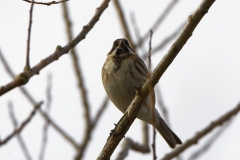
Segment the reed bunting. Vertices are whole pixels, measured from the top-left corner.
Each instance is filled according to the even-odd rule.
[[[135,91],[139,86],[143,86],[146,81],[147,81],[148,77],[148,71],[146,66],[144,62],[142,61],[131,47],[126,39],[122,38],[123,39],[118,39],[114,41],[112,48],[108,54],[107,53],[107,58],[103,66],[102,71],[102,81],[107,94],[110,99],[119,110],[124,114],[133,99],[135,95]],[[182,144],[181,140],[178,137],[167,125],[161,117],[159,113],[155,108],[154,112],[155,116],[155,126],[157,130],[162,136],[166,141],[171,148],[174,148],[178,144]],[[144,102],[137,116],[140,119],[152,125],[152,114],[150,106],[150,100],[149,95]]]

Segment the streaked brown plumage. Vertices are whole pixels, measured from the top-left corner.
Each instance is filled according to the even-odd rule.
[[[104,87],[110,99],[119,110],[124,113],[127,109],[133,99],[135,95],[135,89],[139,87],[139,86],[143,86],[147,79],[148,78],[147,73],[148,73],[147,68],[145,64],[138,56],[135,52],[129,45],[128,41],[125,39],[118,39],[114,41],[113,46],[109,53],[108,52],[107,58],[103,66],[102,71],[102,79]],[[166,141],[172,149],[178,144],[182,144],[181,140],[178,137],[166,124],[156,109],[154,112],[155,116],[155,120],[156,128]],[[138,114],[137,118],[138,118],[152,125],[152,116],[150,108],[150,98],[148,97],[143,104]]]

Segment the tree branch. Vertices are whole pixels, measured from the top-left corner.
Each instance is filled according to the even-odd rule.
[[[169,5],[167,7],[160,16],[151,28],[151,30],[156,31],[156,30],[163,21],[167,16],[176,4],[177,4],[178,0],[172,0],[171,4],[170,2]],[[148,35],[148,31],[142,38],[138,40],[137,45],[138,47],[142,47],[141,46],[146,39],[147,41]]]
[[[81,41],[82,41],[89,32],[94,26],[99,19],[104,10],[108,7],[108,4],[110,0],[104,0],[100,6],[100,7],[96,9],[96,11],[94,15],[87,25],[83,27],[82,31],[77,35],[78,36],[66,45],[64,47],[58,46],[57,47],[54,53],[39,62],[38,64],[31,68],[31,70],[25,71],[19,74],[16,77],[13,81],[7,84],[0,87],[0,96],[1,96],[6,93],[17,87],[18,87],[27,83],[34,75],[39,74],[40,71],[47,66],[58,59],[65,54],[66,54],[73,48]]]
[[[29,61],[30,57],[29,59],[30,55],[30,45],[31,39],[30,41],[31,37],[31,31],[32,23],[33,9],[34,3],[31,3],[30,11],[28,12],[30,12],[29,15],[29,20],[28,35],[27,42],[26,57],[26,64],[24,70],[25,71],[30,69],[30,59]]]
[[[46,148],[48,137],[48,130],[49,122],[47,121],[45,121],[45,123],[43,127],[43,135],[42,142],[39,155],[39,160],[43,160],[44,158]],[[50,109],[52,101],[52,97],[51,93],[52,87],[52,76],[50,73],[48,76],[48,82],[47,80],[48,84],[46,90],[46,94],[47,98],[46,103],[46,113],[50,114]]]
[[[41,106],[43,102],[39,102],[41,103],[37,104],[26,120],[23,121],[19,128],[14,129],[14,131],[3,140],[0,140],[0,146],[7,143],[13,136],[14,138],[14,135],[19,134],[22,130],[31,120],[35,114],[36,110]]]
[[[22,136],[18,133],[17,135],[16,133],[16,136],[23,152],[27,160],[32,160],[31,156],[29,152],[23,139],[22,140]],[[13,104],[10,102],[9,102],[8,106],[10,117],[14,126],[15,129],[17,129],[18,125],[17,119],[16,119],[13,108]]]
[[[237,114],[240,110],[240,102],[236,107],[220,117],[218,119],[214,121],[202,130],[195,134],[196,135],[186,141],[184,144],[178,147],[168,154],[167,154],[162,158],[160,159],[164,160],[168,160],[171,159],[175,157],[189,147],[194,144],[197,144],[198,140],[203,137],[211,131],[216,127],[223,124],[225,122],[226,122],[232,117]]]
[[[54,129],[59,132],[60,136],[61,135],[69,142],[74,146],[76,150],[78,150],[78,146],[74,140],[62,129],[57,124],[57,123],[52,120],[45,112],[40,109],[42,108],[39,108],[38,111],[43,118],[48,122],[49,122]],[[31,104],[35,106],[37,104],[33,97],[30,94],[24,86],[21,86],[20,89],[23,94]],[[15,75],[8,64],[4,57],[2,53],[0,51],[0,59],[2,62],[4,66],[7,71],[7,72],[12,78],[16,77],[13,75]]]

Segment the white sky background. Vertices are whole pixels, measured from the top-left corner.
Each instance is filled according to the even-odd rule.
[[[160,80],[160,85],[165,103],[169,110],[172,129],[184,142],[211,122],[235,106],[240,100],[240,56],[239,51],[240,29],[240,1],[236,0],[227,1],[217,0],[195,30],[192,36]],[[25,86],[37,101],[46,100],[47,75],[51,73],[53,77],[53,87],[52,91],[53,99],[51,109],[51,117],[69,134],[77,141],[81,142],[84,128],[83,109],[79,94],[70,56],[65,54],[57,61],[51,64],[41,71],[39,75],[32,78],[29,83]],[[90,33],[76,47],[79,57],[88,93],[88,97],[91,107],[91,116],[94,117],[106,94],[103,88],[101,80],[101,69],[107,54],[111,48],[114,40],[125,36],[124,35],[112,1]],[[22,71],[25,64],[26,44],[30,4],[19,0],[0,0],[0,49],[16,74]],[[30,63],[32,67],[42,59],[53,53],[57,45],[64,46],[67,42],[65,30],[65,24],[62,17],[62,8],[60,4],[48,6],[38,5],[34,6],[30,56]],[[142,36],[146,33],[168,4],[167,2],[154,0],[146,1],[131,0],[121,2],[129,23],[130,21],[130,13],[134,13]],[[211,149],[199,159],[216,159],[220,160],[231,159],[240,159],[239,151],[240,133],[240,119],[238,114],[232,124],[213,145]],[[14,129],[9,116],[7,103],[12,100],[17,118],[20,124],[27,117],[32,109],[31,105],[18,89],[14,90],[0,97],[0,136],[2,140]],[[123,115],[114,105],[110,103],[94,132],[83,159],[96,159],[105,143],[110,131]],[[153,48],[176,29],[200,4],[201,0],[182,0],[177,4],[158,30],[154,31],[152,43]],[[68,6],[73,24],[74,36],[76,36],[92,17],[97,7],[101,4],[102,0],[86,1],[79,1],[69,0]],[[56,159],[72,159],[75,155],[75,149],[59,135],[55,130],[50,127],[45,159],[49,160]],[[38,159],[42,137],[42,129],[44,122],[38,113],[26,127],[21,134],[33,159]],[[5,145],[0,148],[0,160],[8,160],[25,159],[16,138],[13,138]],[[141,143],[141,121],[136,120],[126,135]],[[157,155],[159,159],[171,150],[161,136],[157,135]],[[208,140],[210,133],[196,145],[188,149],[182,156],[184,160]],[[12,81],[0,63],[0,86]],[[152,57],[154,68],[172,44],[171,42],[160,52]],[[127,159],[152,159],[152,154],[145,155],[131,151]],[[120,148],[121,143],[112,155],[113,160]],[[132,36],[136,43],[136,35],[132,32]],[[143,48],[148,49],[148,40]]]

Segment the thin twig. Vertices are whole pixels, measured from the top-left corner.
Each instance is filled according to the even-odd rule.
[[[142,121],[142,130],[143,136],[142,134],[143,142],[143,147],[144,145],[147,149],[146,148],[146,153],[149,152],[150,152],[149,141],[149,133],[148,124],[146,122]]]
[[[62,129],[61,129],[59,125],[57,125],[57,123],[52,120],[45,112],[40,109],[42,108],[39,108],[38,111],[43,118],[47,121],[48,121],[51,126],[57,131],[58,131],[60,135],[61,135],[69,142],[74,146],[76,150],[78,150],[78,146],[74,140]],[[1,60],[3,65],[7,72],[10,76],[10,77],[14,78],[15,76],[15,75],[7,62],[2,53],[1,51],[0,54],[0,60]],[[20,89],[23,94],[32,105],[35,106],[37,104],[33,97],[30,94],[24,86],[21,86]]]
[[[106,96],[104,99],[102,104],[97,112],[97,113],[93,121],[92,122],[92,127],[93,129],[98,122],[101,116],[106,109],[107,106],[109,101],[109,98]]]
[[[39,103],[35,106],[33,110],[30,114],[26,120],[24,120],[20,126],[21,127],[19,127],[15,129],[14,130],[14,131],[3,140],[0,140],[0,146],[6,144],[10,139],[14,137],[14,135],[19,134],[22,130],[31,120],[35,114],[36,110],[44,103],[42,102]]]
[[[121,147],[121,151],[120,151],[115,159],[116,160],[123,160],[127,157],[128,153],[129,150],[131,149],[135,151],[137,151],[143,153],[149,153],[150,149],[149,151],[149,147],[141,144],[139,144],[135,142],[131,139],[129,138],[128,138],[124,139],[124,140]]]
[[[143,143],[141,144],[138,143],[133,141],[131,138],[125,138],[123,143],[122,144],[120,152],[117,155],[116,160],[122,160],[126,158],[130,149],[131,149],[138,152],[145,153],[149,153],[150,151],[149,142],[148,138],[149,140],[148,128],[148,124],[146,122],[142,121],[142,127],[143,139]]]
[[[171,159],[175,157],[179,154],[181,153],[189,147],[194,144],[198,144],[196,143],[203,137],[209,133],[215,128],[218,126],[219,126],[226,122],[240,111],[240,102],[236,107],[223,115],[216,120],[211,123],[206,127],[200,131],[196,133],[193,137],[189,139],[182,145],[178,147],[171,152],[167,154],[162,158],[160,159],[164,160],[168,160]]]
[[[109,101],[110,100],[106,97],[103,102],[95,117],[95,118],[92,123],[90,128],[88,129],[90,129],[89,134],[85,134],[83,138],[83,140],[79,146],[78,152],[75,157],[75,160],[79,160],[82,159],[83,156],[88,143],[89,143],[91,137],[92,131],[99,121],[100,118],[103,112],[106,108]]]
[[[0,96],[10,91],[15,88],[25,84],[35,75],[39,74],[40,71],[47,66],[58,59],[65,54],[66,54],[73,48],[81,41],[82,41],[89,32],[94,26],[99,19],[102,14],[107,7],[110,0],[104,0],[100,6],[100,7],[96,9],[96,11],[94,15],[87,25],[83,27],[82,31],[70,42],[63,47],[59,46],[58,45],[55,51],[55,52],[46,58],[42,60],[37,64],[33,67],[32,66],[31,70],[25,71],[19,74],[18,75],[12,82],[10,82],[7,84],[0,87]]]
[[[22,140],[22,136],[18,133],[17,135],[16,133],[16,136],[23,152],[25,156],[25,157],[27,160],[31,160],[32,159],[30,154],[23,139]],[[12,102],[9,102],[8,106],[10,117],[14,126],[15,130],[18,126],[18,123],[14,113],[13,106]]]
[[[151,81],[150,81],[149,82],[149,86],[148,84],[149,90],[150,101],[151,115],[152,115],[153,137],[152,150],[153,148],[153,160],[156,160],[156,145],[155,147],[156,136],[155,125],[156,127],[155,120],[155,112],[154,114],[155,108],[155,98],[154,91]],[[153,31],[151,29],[150,32],[149,46],[148,57],[148,77],[149,81],[151,78],[151,51],[152,47],[151,47]]]
[[[151,28],[153,31],[156,31],[157,28],[159,28],[159,26],[167,16],[176,4],[177,4],[178,0],[172,0],[171,4],[170,2],[169,5],[167,7],[160,16]],[[137,45],[139,47],[142,45],[145,40],[147,40],[149,33],[148,35],[148,31],[142,38],[138,40]]]
[[[49,6],[53,4],[57,4],[62,3],[69,1],[69,0],[56,1],[46,2],[39,2],[26,0],[22,0],[29,3],[30,3],[45,5]]]
[[[15,75],[10,67],[7,62],[7,61],[1,51],[0,49],[0,59],[3,65],[3,66],[8,74],[9,74],[12,79],[13,77],[14,79]]]
[[[195,160],[201,156],[208,151],[209,151],[210,148],[214,143],[220,136],[223,132],[227,130],[227,128],[233,123],[231,122],[235,119],[231,119],[225,123],[214,135],[213,134],[202,147],[193,153],[192,154],[189,158],[189,160]]]
[[[133,41],[133,40],[130,34],[130,31],[127,24],[126,18],[124,16],[124,12],[118,0],[115,0],[113,1],[117,11],[121,24],[122,25],[125,37],[127,38],[129,42],[131,47],[135,50],[136,49],[134,44]]]
[[[40,148],[39,159],[39,160],[43,160],[44,158],[46,148],[48,137],[48,130],[49,122],[47,121],[45,121],[45,123],[43,127],[43,135],[42,144]],[[48,83],[46,91],[47,100],[46,101],[46,113],[50,114],[50,110],[52,99],[51,91],[52,89],[52,75],[50,74],[48,75],[48,79],[47,81]]]
[[[130,16],[131,21],[133,28],[133,29],[135,33],[136,39],[138,39],[139,41],[140,37],[140,32],[139,28],[137,24],[136,18],[134,13],[131,13]]]
[[[130,105],[129,105],[127,110],[116,126],[114,130],[112,130],[112,134],[109,136],[107,141],[97,159],[99,160],[103,160],[110,159],[111,156],[113,152],[130,127],[133,122],[137,116],[138,113],[144,101],[147,97],[149,93],[148,84],[149,86],[149,81],[151,81],[152,85],[155,86],[163,74],[175,58],[192,34],[197,25],[203,17],[214,2],[214,0],[204,0],[197,9],[195,13],[188,18],[188,22],[184,28],[182,32],[178,38],[172,46],[167,53],[159,63],[153,72],[152,77],[152,78],[147,80],[147,81],[142,88],[142,90],[137,93]]]
[[[169,36],[162,40],[162,42],[158,45],[152,49],[152,55],[156,54],[157,53],[161,50],[176,37],[177,37],[182,30],[184,26],[186,23],[185,21],[184,23],[183,23],[177,27],[177,29],[169,35]],[[147,53],[143,53],[143,59],[147,59],[148,53],[146,52]]]
[[[31,3],[30,11],[28,12],[30,12],[29,15],[29,20],[28,35],[27,42],[26,57],[26,65],[24,69],[25,70],[29,70],[30,68],[30,59],[29,61],[30,57],[30,49],[31,35],[32,20],[33,14],[33,9],[34,3]]]

